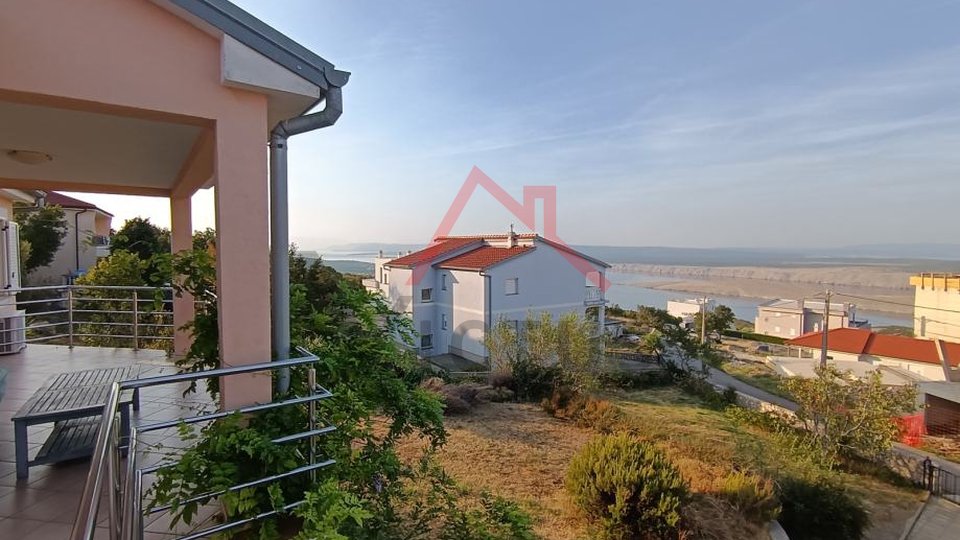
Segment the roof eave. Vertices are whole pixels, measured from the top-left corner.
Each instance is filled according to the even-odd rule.
[[[172,6],[230,36],[276,63],[326,91],[331,87],[343,87],[347,82],[351,73],[335,69],[334,65],[234,4],[226,0],[152,0],[155,2]]]

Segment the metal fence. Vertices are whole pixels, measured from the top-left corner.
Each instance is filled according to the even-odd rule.
[[[225,378],[243,374],[287,369],[297,366],[309,366],[318,361],[317,357],[302,349],[298,349],[299,358],[250,365],[121,381],[113,384],[102,415],[91,465],[69,540],[91,540],[95,536],[97,524],[106,518],[111,540],[121,538],[125,540],[144,538],[145,520],[158,512],[169,511],[172,505],[147,510],[142,503],[149,477],[176,463],[176,457],[168,458],[156,464],[147,464],[142,461],[144,454],[139,451],[147,434],[186,425],[194,425],[219,419],[235,414],[250,415],[274,409],[293,407],[308,407],[308,424],[303,426],[301,431],[285,435],[273,440],[273,444],[287,444],[308,441],[308,451],[304,461],[284,473],[265,476],[257,480],[219,490],[211,490],[191,500],[215,500],[226,494],[257,487],[265,487],[292,477],[305,474],[314,475],[316,471],[334,464],[333,459],[319,458],[315,444],[316,438],[336,430],[332,425],[316,425],[316,406],[318,401],[333,396],[330,392],[316,383],[314,370],[309,368],[305,391],[300,395],[269,403],[212,412],[204,412],[171,420],[146,420],[139,424],[132,422],[127,437],[121,434],[120,400],[123,393],[147,388],[196,382],[212,378]],[[170,536],[183,540],[212,537],[292,510],[305,502],[300,500],[250,518],[219,522],[204,529]],[[100,514],[101,498],[106,492],[106,517]],[[125,467],[120,468],[124,455],[126,459]]]
[[[8,328],[1,331],[14,334],[7,337],[6,342],[39,343],[141,348],[168,349],[171,345],[175,328],[173,320],[173,289],[167,287],[94,286],[79,285],[21,288],[17,293],[17,308],[27,311],[23,328]]]
[[[932,494],[955,501],[960,501],[960,478],[956,473],[941,467],[928,458],[923,461],[923,469],[924,487]]]

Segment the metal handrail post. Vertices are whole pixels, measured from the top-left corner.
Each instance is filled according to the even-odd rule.
[[[68,344],[71,349],[74,345],[74,328],[73,305],[73,286],[68,284],[67,293],[67,304],[68,326],[69,341]]]
[[[109,534],[110,540],[119,540],[120,516],[120,495],[119,491],[120,487],[119,476],[119,426],[114,421],[110,436],[110,444],[107,449],[108,455],[107,454],[108,489],[108,498]]]
[[[111,385],[111,390],[105,404],[90,467],[77,511],[77,516],[71,531],[70,540],[84,540],[92,538],[96,526],[100,495],[102,491],[102,470],[111,442],[111,434],[115,420],[120,398],[120,383],[116,382]]]
[[[138,308],[138,293],[135,289],[133,292],[133,304],[132,308],[133,322],[133,349],[138,351],[139,345]]]
[[[316,402],[311,400],[308,404],[308,428],[312,433],[316,428]],[[316,369],[312,367],[308,369],[307,375],[308,393],[312,396],[316,390]],[[315,445],[316,437],[312,435],[309,439],[309,464],[312,465],[316,463],[316,447]],[[316,482],[316,469],[314,469],[309,472],[312,484]]]

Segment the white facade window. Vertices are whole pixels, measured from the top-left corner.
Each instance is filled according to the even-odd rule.
[[[442,272],[441,277],[441,289],[443,290],[447,290],[447,274]]]
[[[432,302],[432,288],[425,288],[421,289],[421,301],[424,302]]]
[[[447,318],[446,314],[441,314],[441,329],[443,330],[447,330],[448,326],[447,325]]]
[[[389,272],[385,270],[382,273],[382,283],[384,284],[388,284],[389,282]]]
[[[428,349],[432,348],[432,334],[423,334],[420,338],[420,349]]]
[[[516,295],[519,293],[518,282],[518,278],[510,278],[505,280],[505,295]]]
[[[793,328],[792,327],[789,331],[789,335],[791,336],[795,336],[796,334],[796,330]]]
[[[780,332],[781,334],[781,327],[779,326],[775,326],[774,328],[774,332],[779,334]]]

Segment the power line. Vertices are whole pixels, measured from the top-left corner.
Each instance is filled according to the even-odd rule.
[[[918,307],[925,310],[938,311],[957,314],[960,314],[960,310],[955,310],[943,308],[920,306],[913,304],[863,296],[854,295],[846,293],[833,292],[834,296],[839,296],[888,304],[916,308]]]

